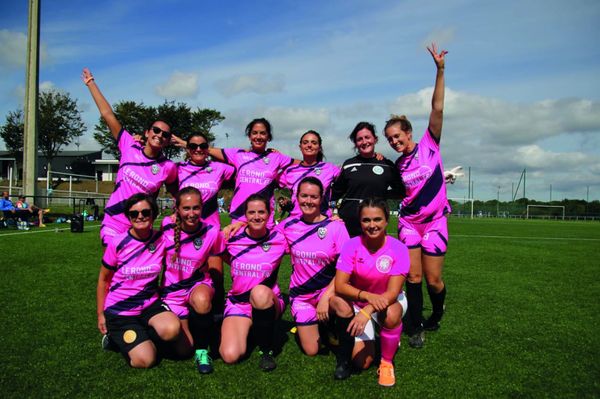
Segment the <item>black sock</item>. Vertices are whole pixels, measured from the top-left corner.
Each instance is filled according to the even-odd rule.
[[[274,337],[274,325],[276,312],[274,305],[266,309],[252,309],[253,326],[254,330],[256,342],[259,348],[263,353],[267,353],[272,350],[272,348]]]
[[[349,363],[351,359],[353,347],[354,347],[355,338],[351,336],[347,330],[349,325],[353,318],[354,317],[344,318],[337,315],[336,326],[336,331],[338,336],[339,344],[336,356],[337,362],[338,364]]]
[[[205,314],[200,314],[190,308],[188,319],[190,331],[193,339],[194,349],[208,349],[210,343],[212,338],[214,327],[214,318],[212,310]]]
[[[416,283],[412,283],[407,281],[406,286],[406,292],[408,304],[408,311],[410,319],[410,325],[413,333],[419,332],[422,328],[423,318],[422,314],[423,310],[423,295],[421,286],[423,286],[421,282]]]
[[[443,316],[444,310],[444,305],[446,293],[446,289],[445,285],[440,292],[436,293],[434,288],[428,285],[427,287],[432,306],[433,311],[430,320],[435,322],[439,322]]]

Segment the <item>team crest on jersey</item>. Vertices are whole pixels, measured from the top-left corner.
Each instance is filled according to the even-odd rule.
[[[322,172],[322,170],[320,168],[316,168],[314,171],[314,172],[318,177]]]
[[[377,175],[382,175],[384,171],[384,170],[381,166],[377,165],[372,168],[372,172]]]
[[[387,255],[383,255],[376,259],[376,267],[379,272],[384,273],[388,273],[390,270],[392,263],[392,258]]]
[[[262,244],[262,248],[265,252],[269,251],[271,247],[270,243],[266,242]]]
[[[211,173],[213,169],[212,168],[211,166],[207,166],[205,169],[207,173]]]
[[[198,237],[193,240],[193,244],[195,249],[198,250],[201,248],[203,242],[201,238]]]
[[[148,246],[148,248],[150,252],[150,253],[154,253],[156,250],[156,245],[154,243],[150,243]]]
[[[153,164],[151,168],[151,172],[155,175],[158,174],[159,170],[159,166],[155,164]]]
[[[327,232],[327,228],[323,227],[320,227],[317,232],[317,234],[320,239],[324,239],[326,236]]]
[[[263,162],[267,165],[270,163],[270,159],[268,157],[264,157],[266,158],[263,158]]]

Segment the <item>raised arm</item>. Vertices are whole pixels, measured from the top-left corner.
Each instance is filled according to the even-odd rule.
[[[431,47],[427,47],[427,49],[433,58],[437,68],[436,79],[432,99],[432,109],[429,121],[429,130],[438,141],[440,140],[441,136],[443,120],[443,115],[445,83],[444,79],[445,57],[448,51],[442,50],[439,54],[436,44],[432,43]]]
[[[213,159],[219,162],[225,162],[225,158],[222,149],[215,147],[210,147],[208,150],[209,154],[211,157]]]
[[[101,116],[107,124],[111,133],[116,140],[122,128],[122,126],[116,117],[110,105],[103,95],[95,82],[94,78],[88,68],[84,68],[81,77],[84,83],[88,88],[100,112]]]

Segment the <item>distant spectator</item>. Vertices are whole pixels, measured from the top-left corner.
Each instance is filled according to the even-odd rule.
[[[281,196],[278,199],[279,212],[280,212],[279,220],[283,220],[286,216],[286,212],[289,217],[293,209],[293,205],[289,198]]]
[[[47,226],[43,222],[43,215],[49,212],[51,209],[43,209],[39,208],[34,205],[29,205],[26,201],[26,196],[19,196],[15,207],[19,210],[27,210],[33,215],[37,215],[39,220],[38,226],[42,228]]]
[[[0,211],[10,211],[14,214],[15,208],[12,202],[9,197],[9,193],[5,191],[3,192],[2,193],[2,197],[0,200]]]

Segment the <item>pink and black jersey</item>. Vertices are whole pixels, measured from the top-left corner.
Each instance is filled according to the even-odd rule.
[[[281,171],[285,169],[292,164],[293,160],[288,156],[281,153],[268,150],[261,154],[237,148],[222,149],[222,151],[225,161],[236,168],[236,175],[235,188],[231,202],[230,209],[230,215],[233,221],[240,220],[245,221],[244,210],[244,203],[249,196],[253,194],[259,194],[266,198],[270,201],[271,210],[273,210],[275,205],[274,196],[274,190],[276,187],[276,180]],[[274,212],[271,212],[267,225],[268,229],[274,226]]]
[[[164,252],[164,242],[162,232],[153,231],[149,239],[142,241],[135,238],[128,232],[116,236],[109,242],[102,259],[103,266],[114,272],[107,295],[105,299],[104,312],[114,315],[127,316],[138,316],[145,309],[158,299],[158,281],[162,268]]]
[[[178,165],[178,172],[179,190],[189,186],[198,189],[201,193],[203,203],[201,216],[203,221],[220,229],[220,222],[217,199],[219,191],[223,182],[231,179],[234,172],[234,168],[226,164],[217,162],[208,162],[203,165],[196,165],[190,162],[180,162]]]
[[[168,216],[163,222],[162,226],[165,245],[165,271],[162,283],[161,294],[167,303],[171,301],[184,303],[190,289],[199,282],[209,277],[208,272],[208,256],[218,255],[225,251],[224,240],[217,226],[205,223],[201,223],[196,231],[192,233],[180,232],[180,252],[174,261],[173,257],[176,252],[175,235],[175,225]]]
[[[249,303],[251,289],[260,284],[268,286],[278,292],[277,277],[282,258],[288,251],[287,241],[281,232],[274,230],[267,232],[266,236],[260,239],[255,239],[247,235],[245,231],[230,238],[227,244],[227,250],[230,256],[231,275],[232,281],[231,289],[228,294],[228,299],[233,303]]]
[[[301,217],[302,213],[297,200],[297,193],[299,182],[306,177],[312,176],[318,179],[322,182],[324,189],[324,196],[321,205],[321,213],[331,217],[331,211],[329,208],[329,203],[331,199],[331,187],[333,182],[340,174],[340,169],[334,164],[326,162],[319,162],[313,165],[307,166],[300,164],[291,166],[284,171],[279,178],[279,183],[281,187],[290,189],[292,192],[291,200],[293,205],[293,208],[290,214],[291,217]]]
[[[407,276],[410,266],[409,253],[407,247],[400,241],[387,235],[385,244],[377,252],[372,254],[364,245],[362,236],[358,236],[347,241],[342,250],[336,266],[337,270],[350,274],[350,284],[354,287],[369,292],[377,294],[383,294],[387,289],[388,282],[390,277],[400,275]]]
[[[102,222],[102,228],[118,233],[125,232],[131,225],[125,214],[125,202],[134,194],[143,193],[156,196],[164,183],[173,183],[177,177],[177,171],[176,164],[169,160],[161,154],[156,158],[149,158],[144,154],[142,146],[132,138],[129,132],[122,129],[117,139],[118,147],[121,153],[115,187],[106,205],[104,218]],[[107,240],[102,239],[105,246]]]
[[[342,221],[333,221],[328,218],[320,222],[308,223],[298,218],[287,218],[277,226],[283,233],[290,248],[292,270],[289,293],[291,298],[318,293],[321,289],[326,288],[335,275],[335,264],[344,244],[350,239]]]
[[[396,162],[396,166],[406,189],[406,196],[403,200],[400,215],[404,220],[413,223],[428,223],[443,216],[451,211],[447,198],[446,187],[444,180],[444,170],[440,153],[439,143],[428,129],[410,154],[401,156]]]

